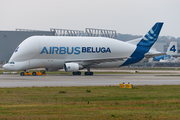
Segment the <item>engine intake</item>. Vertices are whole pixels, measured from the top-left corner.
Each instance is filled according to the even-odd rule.
[[[65,72],[76,72],[81,69],[83,69],[83,66],[82,66],[77,63],[65,63],[64,66],[64,68],[63,68]]]

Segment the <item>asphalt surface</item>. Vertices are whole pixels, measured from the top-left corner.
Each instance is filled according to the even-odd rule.
[[[180,76],[161,76],[162,74],[100,74],[96,74],[92,76],[88,76],[80,75],[82,76],[64,75],[56,75],[36,76],[24,76],[9,74],[1,74],[0,77],[0,87],[34,87],[55,86],[108,86],[113,85],[118,86],[120,83],[125,82],[126,84],[129,82],[134,85],[180,85]],[[170,74],[164,74],[162,75],[172,75]],[[174,74],[178,74],[179,73],[175,73],[171,72]]]

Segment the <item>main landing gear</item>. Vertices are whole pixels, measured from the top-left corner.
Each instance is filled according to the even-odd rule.
[[[81,72],[79,71],[77,72],[72,72],[73,75],[81,75]],[[84,75],[93,75],[93,72],[84,72]]]
[[[81,75],[81,72],[79,71],[71,73],[74,75]]]
[[[84,75],[93,75],[93,72],[85,72]]]
[[[91,67],[87,66],[87,72],[84,73],[84,75],[93,75],[93,72],[90,72],[90,68]]]
[[[83,72],[85,73],[83,74],[87,76],[88,75],[91,75],[89,76],[93,75],[93,72],[90,72],[90,67],[87,67],[87,72]],[[72,72],[73,75],[81,75],[81,72],[79,71],[75,72]]]

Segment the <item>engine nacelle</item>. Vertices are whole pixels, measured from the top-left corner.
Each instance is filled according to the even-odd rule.
[[[83,66],[82,66],[77,63],[65,63],[64,66],[64,68],[63,68],[65,72],[76,72],[81,69],[83,69]]]
[[[57,71],[60,69],[58,68],[45,68],[46,71],[51,71],[49,72]]]

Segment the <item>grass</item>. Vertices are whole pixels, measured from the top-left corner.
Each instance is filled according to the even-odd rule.
[[[22,120],[31,119],[71,119],[69,120],[76,119],[134,119],[132,120],[141,119],[180,119],[180,85],[174,85],[176,86],[168,85],[164,85],[160,86],[136,86],[132,89],[122,88],[115,86],[93,87],[51,87],[13,88],[0,88],[0,119],[24,119]]]

